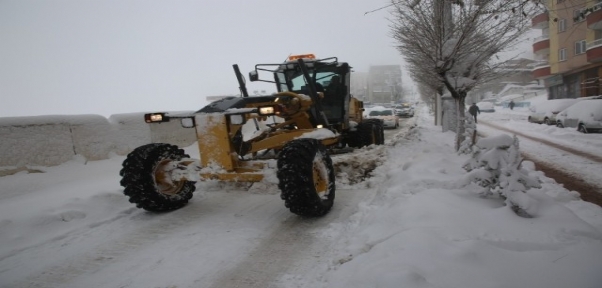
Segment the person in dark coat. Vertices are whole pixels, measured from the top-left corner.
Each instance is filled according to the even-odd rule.
[[[477,122],[477,113],[480,114],[480,110],[476,103],[471,103],[473,104],[469,107],[468,111],[474,118],[476,124]]]
[[[515,104],[512,99],[509,104],[510,109],[513,110],[514,106],[515,106]]]

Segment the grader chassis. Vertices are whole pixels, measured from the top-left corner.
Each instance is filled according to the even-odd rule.
[[[374,144],[379,145],[384,143],[382,121],[362,118],[363,103],[350,95],[349,88],[351,67],[347,63],[339,62],[335,57],[317,60],[312,54],[291,56],[285,63],[271,64],[258,64],[249,74],[250,80],[274,83],[278,92],[272,95],[249,97],[244,78],[237,65],[233,65],[242,97],[231,97],[213,102],[191,115],[170,116],[165,113],[155,113],[145,114],[145,121],[152,124],[176,120],[181,121],[183,127],[195,129],[201,159],[192,159],[181,149],[174,145],[162,143],[153,143],[141,146],[129,153],[123,163],[120,173],[125,195],[139,208],[155,212],[165,212],[183,207],[191,198],[196,188],[196,181],[211,180],[257,182],[262,180],[269,159],[276,159],[278,186],[286,206],[293,213],[303,216],[322,216],[331,209],[335,196],[335,175],[330,154],[336,150],[356,148]],[[260,73],[270,75],[273,79],[260,79]],[[251,127],[253,133],[242,133]]]

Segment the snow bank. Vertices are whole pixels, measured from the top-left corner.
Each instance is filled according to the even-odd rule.
[[[54,165],[65,162],[71,159],[75,153],[71,136],[69,121],[66,116],[39,116],[35,117],[18,117],[0,118],[0,166],[14,166],[37,165],[45,166]]]
[[[107,159],[112,152],[123,155],[144,144],[155,142],[169,143],[183,147],[189,146],[196,141],[196,135],[194,129],[182,128],[178,121],[150,125],[144,122],[143,117],[144,113],[114,114],[108,118],[98,115],[53,115],[26,117],[10,117],[0,118],[0,167],[18,168],[29,166],[53,166],[69,161],[76,155],[84,156],[86,160],[96,160]]]
[[[477,185],[456,185],[458,178],[466,172],[459,169],[466,156],[454,154],[453,140],[455,136],[452,132],[441,133],[437,127],[426,124],[429,120],[419,115],[420,122],[413,134],[399,140],[388,150],[389,160],[374,171],[374,177],[368,180],[376,190],[373,196],[358,205],[358,211],[346,219],[331,224],[331,230],[323,233],[324,238],[334,242],[331,260],[326,264],[316,268],[317,276],[298,276],[303,281],[313,281],[308,284],[288,287],[352,288],[377,287],[599,287],[602,280],[600,273],[602,249],[601,209],[596,205],[579,200],[575,195],[542,174],[541,178],[547,179],[542,188],[530,190],[528,196],[537,198],[538,218],[520,218],[505,205],[502,199],[479,197]],[[510,140],[503,135],[479,142],[483,146]]]
[[[113,128],[114,132],[113,140],[115,144],[115,154],[124,155],[136,148],[147,143],[151,143],[150,128],[148,124],[141,120],[143,116],[143,113],[128,113],[126,114],[115,114],[110,116],[108,120]]]

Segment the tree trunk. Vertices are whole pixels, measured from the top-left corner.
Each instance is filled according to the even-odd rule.
[[[459,92],[459,97],[455,99],[456,106],[457,110],[457,128],[456,135],[455,150],[458,151],[462,142],[464,141],[465,137],[464,132],[465,134],[465,104],[466,92]]]

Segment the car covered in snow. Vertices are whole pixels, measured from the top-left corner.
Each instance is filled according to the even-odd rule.
[[[495,112],[494,103],[492,102],[487,101],[484,101],[476,103],[477,107],[479,107],[479,111],[482,112]]]
[[[574,128],[583,133],[598,132],[602,132],[602,99],[592,99],[580,101],[561,111],[556,117],[556,125],[559,127],[569,127]]]
[[[397,116],[402,117],[413,117],[414,115],[414,107],[409,103],[403,103],[400,105],[395,106],[395,109]]]
[[[387,108],[383,109],[373,110],[368,113],[368,118],[375,119],[380,119],[384,122],[383,123],[384,128],[391,128],[395,129],[399,127],[399,117],[395,114],[395,109],[390,108]]]
[[[528,122],[542,124],[554,125],[556,122],[556,115],[561,111],[580,101],[580,99],[574,98],[570,98],[566,99],[558,99],[548,100],[535,105],[529,108],[530,113],[528,117]]]

